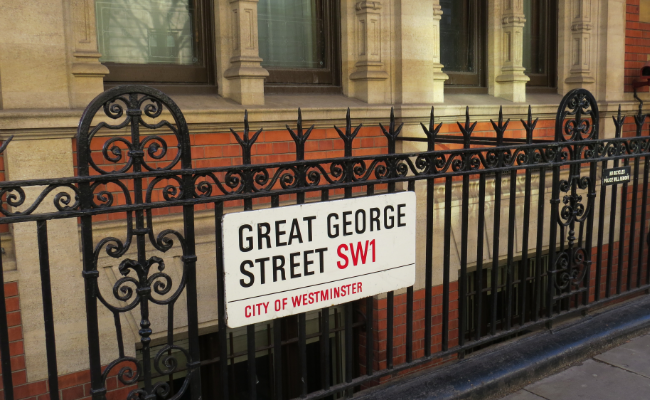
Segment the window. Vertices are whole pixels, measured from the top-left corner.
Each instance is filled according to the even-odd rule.
[[[456,87],[464,87],[463,92],[468,92],[468,88],[476,88],[470,92],[487,92],[485,81],[485,69],[486,29],[486,2],[482,0],[440,0],[443,14],[440,23],[441,47],[441,62],[444,66],[443,70],[449,77],[446,90]]]
[[[127,0],[96,0],[96,9],[98,46],[102,56],[100,60],[108,67],[110,72],[105,78],[105,82],[185,83],[198,84],[208,84],[213,82],[210,38],[212,34],[208,23],[209,7],[210,2],[206,0],[153,0],[149,1]]]
[[[339,52],[338,27],[339,13],[337,0],[260,0],[258,4],[258,24],[260,56],[263,60],[261,65],[268,70],[269,76],[266,80],[267,92],[300,91],[301,86],[305,91],[313,92],[315,88],[321,87],[321,90],[340,92],[339,71]]]
[[[530,88],[555,88],[557,63],[556,59],[557,47],[557,5],[556,0],[524,0],[524,12],[526,20],[523,35],[523,65],[530,80],[527,85]]]

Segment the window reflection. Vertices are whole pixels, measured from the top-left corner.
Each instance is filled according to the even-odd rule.
[[[477,9],[475,0],[440,0],[443,14],[440,22],[441,52],[441,62],[444,66],[443,71],[464,72],[475,72],[476,68],[476,30],[477,32],[476,15]]]
[[[284,68],[326,68],[324,22],[322,11],[322,0],[260,0],[258,4],[258,24],[260,56],[263,60],[262,66]]]
[[[96,0],[97,33],[99,51],[103,54],[99,61],[134,64],[164,64],[191,65],[200,63],[197,50],[196,35],[193,21],[195,12],[192,0],[150,0],[146,1],[130,0]]]

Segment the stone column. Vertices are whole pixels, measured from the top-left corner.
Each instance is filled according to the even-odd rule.
[[[429,104],[434,103],[434,70],[433,66],[434,56],[434,27],[433,0],[401,0],[396,8],[398,12],[396,16],[396,44],[395,61],[397,65],[396,70],[396,102],[404,104],[422,103]]]
[[[380,1],[364,1],[357,1],[355,6],[356,14],[356,47],[355,55],[357,60],[354,71],[349,78],[355,85],[355,97],[360,99],[370,104],[380,104],[391,100],[386,98],[384,87],[389,76],[385,69],[384,61],[382,57],[382,46],[385,27],[382,26],[382,5]]]
[[[76,218],[47,221],[52,294],[57,353],[58,371],[60,375],[89,368],[85,317],[84,282],[81,275],[82,267]],[[11,224],[15,247],[27,378],[29,382],[45,379],[47,374],[43,317],[43,307],[36,222]],[[58,139],[26,140],[16,139],[9,144],[5,153],[6,180],[43,179],[74,176],[71,137]],[[31,205],[45,187],[32,187],[25,190],[26,202],[12,212],[23,210]],[[56,211],[53,202],[55,194],[66,190],[55,190],[46,197],[35,212],[39,213]],[[105,328],[102,332],[112,332]],[[73,203],[75,198],[72,192]]]
[[[64,22],[64,2],[59,0],[23,1],[0,0],[0,108],[5,109],[34,108],[68,108],[70,104],[68,86],[69,82],[66,40]]]
[[[515,102],[524,102],[526,99],[526,83],[530,80],[524,73],[525,69],[523,66],[523,28],[526,21],[523,9],[523,0],[503,0],[503,7],[500,24],[494,31],[497,40],[501,39],[501,49],[500,54],[495,54],[494,58],[497,74],[494,84],[494,96],[506,99]]]
[[[558,46],[558,88],[560,93],[565,93],[574,88],[583,88],[594,91],[595,87],[595,69],[594,64],[597,59],[597,48],[594,39],[598,32],[597,26],[594,22],[597,17],[597,5],[591,0],[574,0],[559,3]]]
[[[99,62],[101,55],[98,51],[94,0],[75,0],[63,3],[67,6],[66,31],[69,45],[68,49],[71,77],[69,85],[71,108],[85,108],[92,99],[104,90],[103,77],[109,72],[108,68]]]
[[[444,82],[449,79],[448,75],[443,72],[441,68],[445,67],[441,64],[440,41],[440,23],[443,12],[438,0],[434,0],[433,4],[433,79],[434,83],[433,88],[433,101],[437,103],[444,103]]]
[[[264,79],[268,76],[268,72],[260,66],[262,60],[259,56],[257,6],[259,0],[230,0],[228,8],[230,18],[226,18],[231,30],[231,46],[230,67],[222,73],[228,82],[221,92],[223,96],[234,100],[243,105],[264,105]],[[220,22],[225,22],[223,17]]]

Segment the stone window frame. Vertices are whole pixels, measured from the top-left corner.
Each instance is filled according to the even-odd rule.
[[[152,84],[169,92],[169,88],[160,85],[192,85],[195,91],[202,92],[208,89],[216,90],[215,84],[214,37],[214,14],[212,6],[213,0],[192,0],[197,14],[197,21],[195,31],[200,34],[199,49],[203,62],[201,66],[187,65],[157,64],[127,64],[108,62],[101,63],[108,68],[109,72],[104,78],[104,87],[108,88],[126,83],[139,83]]]
[[[325,47],[327,67],[321,69],[299,68],[285,68],[265,67],[269,74],[264,83],[265,93],[269,94],[286,93],[298,94],[303,93],[341,93],[341,49],[340,38],[341,34],[340,27],[340,0],[321,0],[320,5],[325,25]],[[323,83],[312,83],[314,82],[325,82]]]

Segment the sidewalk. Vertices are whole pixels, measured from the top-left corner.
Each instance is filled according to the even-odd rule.
[[[578,365],[529,385],[521,390],[501,399],[503,400],[567,400],[586,399],[593,400],[650,399],[650,333],[631,340],[625,344],[589,359]]]

